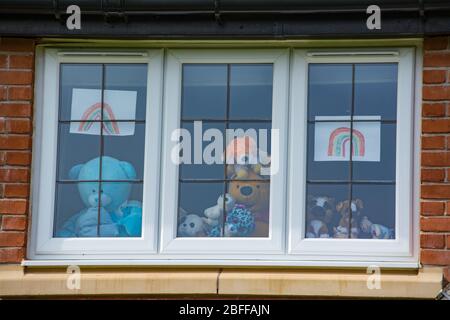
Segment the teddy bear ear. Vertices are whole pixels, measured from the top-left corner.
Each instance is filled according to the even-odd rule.
[[[336,210],[339,212],[342,210],[344,203],[345,202],[339,202],[336,206]]]
[[[79,176],[79,174],[81,170],[84,165],[85,164],[78,164],[71,168],[68,175],[71,180],[77,180]]]
[[[119,163],[122,168],[125,172],[129,180],[130,179],[136,179],[136,172],[132,164],[129,163],[124,161],[120,161]]]
[[[363,201],[360,199],[356,199],[355,202],[359,209],[361,209],[365,206],[363,206]]]

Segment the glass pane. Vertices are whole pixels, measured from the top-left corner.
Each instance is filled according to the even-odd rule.
[[[272,95],[273,67],[271,64],[253,64],[249,65],[243,64],[232,64],[230,68],[230,119],[271,119],[272,111]]]
[[[352,102],[352,64],[309,64],[308,96],[308,120],[315,120],[315,116],[337,116],[350,115]]]
[[[227,102],[227,65],[223,64],[183,64],[183,71],[182,104],[182,117],[192,119],[225,119]]]
[[[229,237],[269,237],[270,203],[270,182],[261,180],[261,177],[255,175],[251,177],[255,180],[233,180],[227,184],[227,192],[229,196],[230,204],[227,208],[226,212],[224,232],[224,236]]]
[[[102,172],[102,179],[111,179],[124,180],[143,179],[144,163],[145,141],[145,123],[125,122],[104,122],[104,137],[103,135],[104,142],[103,155],[122,161],[123,170],[115,170],[111,173],[104,166]],[[109,133],[115,125],[121,134],[105,134],[105,130],[107,127]]]
[[[60,93],[59,116],[59,120],[78,120],[91,119],[97,116],[95,105],[101,102],[102,72],[102,65],[98,64],[61,64],[60,69]],[[93,113],[89,114],[85,113],[89,108]]]
[[[147,64],[105,64],[105,71],[104,116],[103,120],[145,120],[147,85]]]
[[[189,147],[189,143],[183,144],[183,147],[187,150],[181,150],[181,156],[184,161],[190,161],[190,164],[180,164],[180,179],[224,179],[225,177],[223,159],[225,124],[223,123],[201,122],[195,122],[201,135],[202,136],[194,135],[194,122],[183,122],[182,127],[188,131],[190,135],[190,150]],[[200,146],[198,156],[195,156],[195,149],[197,143]],[[209,139],[201,139],[205,136]]]
[[[58,150],[58,157],[57,180],[70,179],[79,180],[76,170],[71,170],[77,166],[83,164],[91,160],[99,157],[100,153],[100,135],[82,134],[77,133],[79,126],[84,124],[81,122],[73,122],[69,123],[59,123]],[[97,166],[95,174],[91,172],[91,177],[89,180],[99,180],[99,171]],[[99,123],[92,123],[92,130],[100,131],[100,127]]]
[[[354,130],[364,133],[368,132],[364,135],[365,139],[365,150],[363,150],[365,154],[365,158],[359,159],[354,156],[353,167],[353,180],[395,180],[396,166],[396,124],[381,124],[378,122],[354,122]],[[373,132],[374,134],[368,133]]]
[[[87,183],[57,183],[54,237],[139,237],[141,234],[142,216],[142,184],[120,183],[106,183],[91,182]],[[100,214],[100,226],[98,226],[99,216]]]
[[[251,171],[258,175],[263,176],[263,178],[270,178],[269,172],[271,161],[270,157],[272,150],[272,126],[270,121],[266,122],[232,122],[228,124],[227,139],[228,143],[226,148],[227,168],[227,175],[229,179],[237,176],[241,179],[254,179]]]
[[[220,200],[225,190],[224,183],[212,183],[205,182],[201,183],[180,183],[179,188],[179,207],[178,218],[177,237],[213,237],[222,236],[223,222],[223,200]]]
[[[344,139],[335,134],[340,131],[339,135],[349,135],[350,122],[318,122],[308,124],[308,148],[307,155],[308,159],[307,168],[307,177],[308,181],[315,180],[334,180],[347,181],[350,179],[349,158],[348,154],[349,146],[348,139]],[[342,128],[348,128],[348,133],[342,132]]]
[[[355,64],[355,100],[354,115],[374,115],[381,116],[381,120],[395,120],[397,109],[397,64],[393,63],[388,63],[384,64]]]
[[[391,239],[395,238],[395,185],[358,184],[353,184],[353,197],[354,201],[359,199],[362,208],[360,213],[354,216],[358,220],[359,233],[359,238],[386,239]]]
[[[345,210],[344,206],[340,206],[341,203],[348,201],[350,193],[350,186],[347,184],[319,184],[307,183],[307,190],[306,217],[306,231],[305,229],[306,238],[349,238],[348,229],[348,210]]]

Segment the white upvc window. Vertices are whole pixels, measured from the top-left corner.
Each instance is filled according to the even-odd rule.
[[[373,264],[407,267],[417,265],[417,94],[417,48],[287,49],[138,49],[134,50],[100,49],[95,50],[39,49],[37,53],[36,109],[33,169],[32,235],[29,244],[29,259],[64,262],[68,259],[104,264],[113,263],[225,265],[358,266]]]

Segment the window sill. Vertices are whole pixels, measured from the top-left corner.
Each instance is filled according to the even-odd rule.
[[[403,271],[384,270],[381,275],[381,289],[367,289],[368,275],[365,270],[327,270],[259,269],[221,269],[217,268],[191,269],[180,267],[171,269],[135,267],[135,269],[111,267],[82,268],[80,290],[71,290],[66,287],[68,276],[65,269],[53,268],[26,268],[16,265],[0,265],[0,296],[66,296],[109,295],[122,296],[126,295],[157,296],[171,295],[240,296],[289,296],[324,297],[423,298],[435,299],[442,286],[442,269],[428,267],[417,270]]]

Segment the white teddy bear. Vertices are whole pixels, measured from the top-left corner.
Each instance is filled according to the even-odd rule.
[[[225,196],[225,201],[224,203],[224,198],[222,194],[219,198],[218,197],[217,203],[215,206],[205,209],[204,212],[205,217],[203,217],[205,223],[212,227],[217,226],[219,223],[219,218],[222,216],[223,212],[224,214],[223,209],[225,203],[225,210],[228,212],[234,207],[235,203],[235,202],[233,198],[230,194],[226,193]]]

